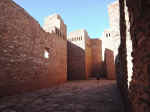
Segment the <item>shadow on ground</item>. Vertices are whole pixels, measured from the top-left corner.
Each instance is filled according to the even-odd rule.
[[[124,112],[124,107],[118,88],[117,90],[116,81],[100,80],[99,84],[96,80],[87,80],[85,81],[76,81],[68,82],[62,85],[52,88],[39,90],[35,92],[26,93],[21,95],[12,96],[4,97],[0,99],[0,112]]]

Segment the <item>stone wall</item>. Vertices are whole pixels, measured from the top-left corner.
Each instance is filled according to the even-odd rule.
[[[68,74],[69,80],[80,80],[87,79],[89,74],[89,70],[88,69],[90,65],[88,64],[90,63],[87,59],[89,58],[89,54],[86,54],[90,52],[90,49],[88,48],[86,48],[87,42],[90,42],[87,40],[88,36],[87,32],[84,30],[77,30],[69,33],[67,38],[68,42]]]
[[[64,39],[66,39],[67,35],[67,30],[66,23],[65,25],[63,20],[59,14],[54,14],[52,15],[51,15],[45,18],[44,25],[43,24],[43,29],[47,32],[52,33],[56,33],[57,34]]]
[[[150,32],[150,26],[149,28],[150,20],[150,13],[149,15],[150,7],[150,2],[145,0],[146,1],[140,0],[131,0],[126,2],[129,9],[130,19],[131,28],[130,29],[132,42],[133,44],[133,54],[132,52],[133,60],[133,75],[132,80],[130,86],[130,97],[133,109],[133,111],[137,112],[146,111],[144,112],[149,112],[150,110],[150,93],[149,95],[150,89],[150,48],[150,38],[149,40]]]
[[[130,111],[130,102],[128,96],[129,96],[128,91],[128,83],[127,85],[128,80],[128,76],[127,73],[128,75],[127,69],[128,71],[127,66],[127,50],[126,46],[127,48],[126,39],[127,34],[126,31],[127,29],[125,17],[125,8],[126,6],[124,1],[122,0],[119,1],[120,11],[120,44],[119,51],[118,55],[116,59],[116,71],[117,79],[118,87],[119,87],[124,99],[125,104],[126,108],[125,107],[126,111]]]
[[[109,49],[105,49],[105,70],[107,71],[105,71],[107,79],[111,80],[115,80],[116,79],[115,70],[114,57],[113,51]]]
[[[91,75],[92,69],[91,70],[92,64],[92,53],[91,44],[91,40],[88,36],[87,34],[88,39],[87,37],[85,40],[85,44],[86,42],[85,47],[85,58],[86,72],[86,76],[87,78],[91,76],[92,74]]]
[[[120,31],[119,18],[120,14],[119,13],[119,1],[117,0],[112,3],[108,5],[108,11],[109,21],[110,27],[109,29],[105,29],[102,36],[103,38],[102,37],[103,43],[103,54],[104,56],[104,52],[105,48],[107,48],[113,51],[114,53],[114,61],[115,59],[118,54],[118,50],[120,43]]]
[[[69,34],[67,38],[68,42],[68,72],[70,79],[88,79],[88,77],[97,76],[95,75],[101,73],[102,69],[102,41],[99,39],[90,39],[90,37],[88,35],[87,31],[83,29],[84,30],[77,30],[69,33]]]
[[[92,76],[96,76],[96,74],[98,74],[102,73],[102,41],[99,39],[91,39],[91,43],[92,55]]]
[[[129,106],[130,106],[129,110],[133,112],[149,112],[150,110],[149,105],[150,107],[150,87],[150,75],[149,77],[150,71],[149,73],[150,67],[150,55],[149,57],[150,48],[149,50],[150,45],[150,41],[149,37],[150,33],[149,27],[150,13],[149,15],[150,7],[150,3],[149,1],[137,0],[120,0],[120,27],[121,39],[121,43],[119,51],[119,56],[117,65],[120,65],[120,69],[116,70],[119,78],[118,84],[125,98],[128,105]],[[128,8],[129,14],[130,28],[131,40],[133,49],[132,53],[133,61],[133,71],[132,78],[130,75],[127,71],[128,71],[127,64],[128,46],[127,44],[128,38],[126,31],[127,27],[125,15],[125,13],[126,3]],[[130,82],[129,81],[129,77],[131,77]]]
[[[119,26],[120,28],[119,21],[119,1],[117,0],[112,3],[108,5],[108,9],[109,21],[110,26],[111,30],[115,31],[115,32],[119,31]],[[114,33],[113,31],[112,33]]]
[[[85,50],[84,50],[75,44],[69,41],[67,43],[67,50],[68,54],[67,58],[68,56],[67,62],[68,66],[67,64],[68,68],[67,66],[68,76],[68,80],[77,80],[86,79],[85,70]]]
[[[50,45],[49,50],[50,50],[49,53],[49,57],[48,61],[49,61],[48,67],[49,71],[49,75],[51,75],[51,79],[53,79],[48,81],[53,82],[55,83],[53,84],[57,84],[62,83],[66,81],[67,81],[67,41],[65,40],[61,37],[56,34],[48,34],[51,35],[47,38],[54,38],[48,41],[44,40],[46,41],[45,44],[49,45],[51,40],[53,45],[52,48]]]
[[[55,84],[61,83],[66,81],[67,74],[67,66],[66,62],[67,57],[66,50],[66,41],[62,39],[57,37],[56,35],[52,34],[51,35],[43,31],[43,30],[40,26],[37,21],[36,21],[22,8],[16,4],[11,0],[1,0],[0,3],[0,44],[0,80],[0,96],[6,95],[10,95],[26,91],[31,91],[36,89],[50,87]],[[44,54],[46,51],[48,54],[48,59]]]

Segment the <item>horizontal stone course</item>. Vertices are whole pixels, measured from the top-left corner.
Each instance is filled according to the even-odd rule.
[[[1,9],[0,18],[0,54],[0,80],[1,78],[0,85],[0,89],[1,91],[0,96],[6,95],[10,95],[22,92],[35,90],[36,89],[50,87],[53,85],[61,83],[66,81],[67,77],[67,65],[66,61],[67,59],[67,55],[66,50],[67,44],[66,40],[59,39],[56,34],[50,34],[45,32],[40,26],[37,21],[32,18],[25,10],[16,4],[11,0],[3,0],[1,1],[0,2],[0,11]],[[49,51],[49,58],[45,60],[44,53],[45,47],[50,48]]]

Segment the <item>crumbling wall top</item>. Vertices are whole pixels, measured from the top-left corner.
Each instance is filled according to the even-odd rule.
[[[55,14],[51,15],[45,18],[43,29],[47,32],[51,33],[55,33],[60,35],[64,38],[66,38],[67,34],[67,27],[65,23],[64,25],[64,22],[59,14]]]

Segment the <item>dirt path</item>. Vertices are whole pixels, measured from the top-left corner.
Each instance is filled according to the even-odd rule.
[[[88,80],[84,81],[76,81],[68,82],[62,85],[58,86],[54,88],[46,89],[39,90],[35,92],[26,93],[21,95],[5,97],[0,99],[0,112],[123,112],[124,108],[123,104],[121,100],[121,97],[117,88],[116,83],[115,81],[101,80],[101,81],[98,86],[98,84],[96,80]]]

